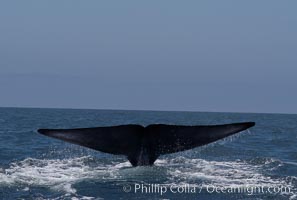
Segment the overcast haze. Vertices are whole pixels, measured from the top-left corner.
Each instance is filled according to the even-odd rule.
[[[0,1],[0,107],[43,107],[154,110],[217,111],[244,112],[297,113],[297,77],[297,1],[291,1],[151,1],[38,1]]]

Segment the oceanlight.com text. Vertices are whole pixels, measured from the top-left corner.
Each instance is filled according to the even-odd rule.
[[[257,186],[249,185],[242,185],[238,186],[234,185],[230,186],[220,186],[212,184],[200,185],[195,185],[185,184],[179,185],[171,184],[173,185],[151,184],[140,184],[136,183],[134,184],[129,184],[123,185],[123,191],[127,193],[150,194],[158,194],[163,195],[167,193],[178,194],[193,194],[197,193],[197,194],[201,193],[218,194],[245,194],[249,195],[260,194],[288,194],[292,193],[290,187],[281,185],[277,186],[267,186],[255,185]]]

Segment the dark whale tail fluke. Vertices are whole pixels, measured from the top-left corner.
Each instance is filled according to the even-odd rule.
[[[133,166],[144,165],[152,165],[160,155],[182,151],[205,145],[247,129],[255,125],[255,122],[247,122],[243,123],[237,123],[221,125],[205,126],[184,126],[176,125],[154,124],[144,127],[140,125],[125,125],[105,127],[68,129],[39,129],[38,132],[47,136],[60,139],[65,141],[87,147],[95,150],[118,155],[126,155]]]

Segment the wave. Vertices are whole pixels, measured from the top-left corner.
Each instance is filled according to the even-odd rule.
[[[82,156],[84,157],[65,159],[50,159],[52,160],[42,159],[28,158],[22,161],[14,162],[10,164],[9,168],[0,170],[0,185],[25,187],[26,188],[34,186],[50,187],[48,188],[59,191],[65,191],[66,193],[75,194],[77,190],[71,186],[76,183],[84,180],[97,178],[112,179],[116,178],[116,171],[122,168],[130,165],[128,162],[124,163],[118,163],[107,165],[98,165],[95,167],[93,167],[95,161],[93,157],[87,156]]]
[[[166,166],[170,168],[171,177],[173,182],[187,182],[194,183],[198,182],[211,183],[215,183],[219,184],[223,186],[238,185],[242,185],[251,184],[256,186],[259,185],[287,185],[287,183],[280,179],[274,179],[262,173],[262,169],[268,166],[266,165],[272,166],[279,162],[272,159],[268,159],[256,165],[252,164],[248,161],[243,161],[239,160],[233,161],[209,161],[202,159],[190,159],[182,157],[178,157],[171,160],[158,160],[155,165]]]
[[[173,159],[166,158],[158,159],[153,167],[131,167],[130,162],[112,161],[108,163],[91,156],[82,156],[82,157],[62,159],[44,159],[28,158],[24,160],[13,162],[6,168],[0,168],[0,186],[11,186],[21,188],[26,191],[33,187],[45,187],[57,191],[64,192],[64,195],[73,195],[74,197],[95,199],[93,197],[79,196],[74,184],[84,181],[113,182],[138,181],[152,183],[158,182],[165,185],[172,184],[190,184],[194,185],[213,184],[226,187],[230,186],[246,186],[250,185],[255,186],[273,187],[282,186],[292,188],[293,193],[289,196],[294,199],[297,195],[296,188],[296,177],[288,176],[287,177],[273,176],[266,174],[266,169],[271,168],[274,170],[282,166],[284,163],[278,160],[267,158],[261,158],[250,160],[222,161],[210,161],[202,159],[192,159],[181,156]]]

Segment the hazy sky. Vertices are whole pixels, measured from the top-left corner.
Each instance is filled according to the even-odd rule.
[[[0,106],[122,109],[210,111],[297,113],[297,1],[251,0],[247,1],[229,0],[181,1],[166,0],[158,1],[98,1],[56,0],[16,1],[8,0],[0,2]]]

